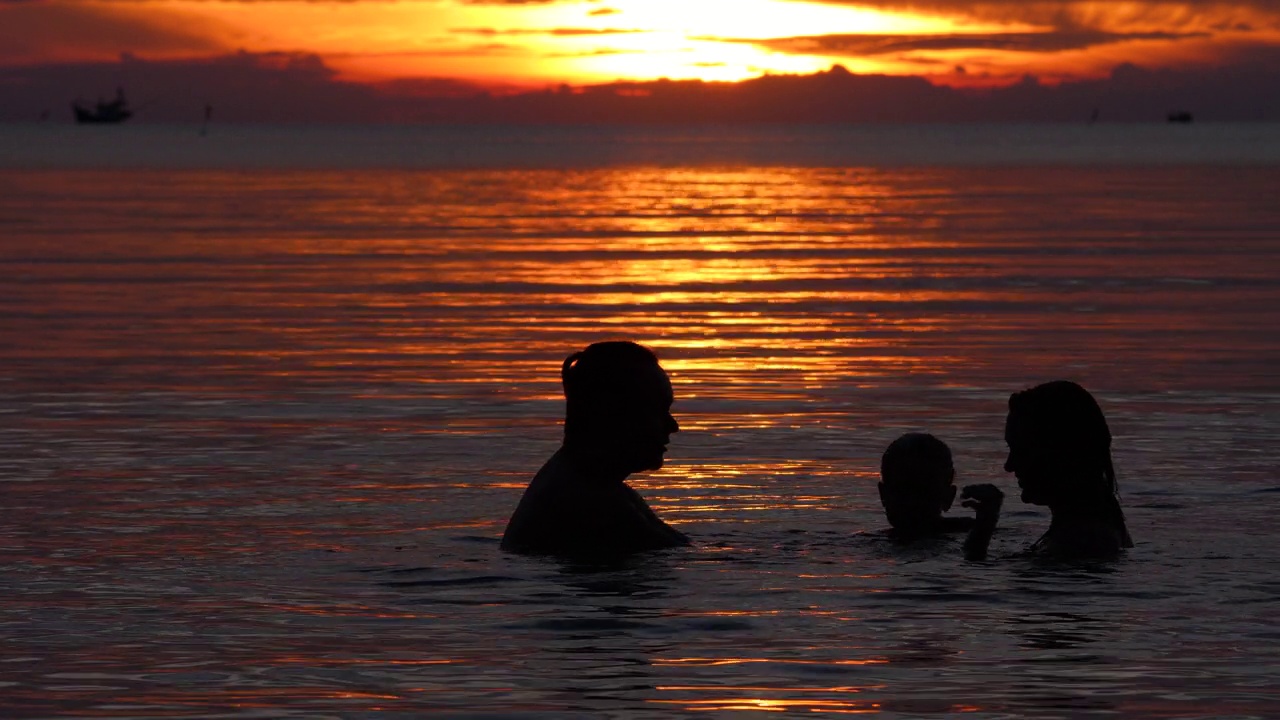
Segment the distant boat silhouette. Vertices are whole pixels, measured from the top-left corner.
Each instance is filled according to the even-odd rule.
[[[1170,112],[1167,117],[1167,121],[1170,123],[1177,123],[1188,124],[1193,122],[1193,116],[1190,112],[1184,111],[1178,111],[1176,112]]]
[[[79,101],[73,102],[72,107],[77,124],[115,124],[123,122],[131,117],[133,113],[129,108],[122,88],[118,88],[115,100],[111,101],[99,100],[93,108],[82,105]]]

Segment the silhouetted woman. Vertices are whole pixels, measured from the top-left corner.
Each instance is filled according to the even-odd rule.
[[[1118,488],[1110,452],[1111,434],[1099,405],[1083,387],[1068,381],[1054,381],[1011,395],[1005,435],[1010,452],[1004,470],[1016,474],[1023,502],[1048,506],[1052,515],[1049,529],[1030,549],[1032,553],[1058,557],[1111,557],[1132,545],[1118,497]]]
[[[687,538],[658,518],[639,495],[623,481],[632,473],[661,468],[670,437],[680,429],[670,411],[674,397],[669,379],[650,350],[631,342],[602,342],[566,358],[561,372],[566,404],[564,444],[539,471],[526,490],[505,531],[501,548],[514,552],[582,556],[608,556],[690,544]]]

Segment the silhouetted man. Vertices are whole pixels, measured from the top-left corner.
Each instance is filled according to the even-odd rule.
[[[659,519],[636,492],[623,481],[632,473],[660,468],[671,435],[680,429],[670,411],[673,400],[671,383],[652,352],[632,342],[598,342],[566,359],[561,369],[566,403],[564,444],[539,471],[526,490],[504,533],[502,549],[516,552],[584,556],[615,555],[690,544],[686,537]]]

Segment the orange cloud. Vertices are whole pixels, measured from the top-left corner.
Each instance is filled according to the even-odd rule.
[[[723,42],[751,43],[782,52],[850,57],[863,57],[923,51],[976,50],[997,50],[1036,53],[1048,53],[1089,48],[1107,44],[1148,40],[1174,40],[1209,37],[1207,33],[1191,33],[1181,34],[1157,32],[1141,33],[1118,33],[1079,30],[1066,32],[1034,32],[941,34],[923,35],[855,34],[823,35],[749,40],[726,38],[708,38]]]
[[[1272,34],[1280,30],[1280,0],[1184,0],[1176,2],[1143,0],[1100,1],[1096,0],[988,0],[984,2],[950,2],[946,0],[819,0],[836,6],[871,7],[904,12],[914,12],[951,18],[960,23],[998,23],[1005,26],[1050,31],[1092,30],[1115,33],[1223,33],[1256,32]]]
[[[114,58],[125,52],[161,55],[190,55],[207,54],[227,50],[225,37],[233,33],[231,29],[212,21],[185,13],[168,11],[148,5],[123,5],[100,3],[67,3],[10,2],[0,4],[0,63],[44,62],[66,60]]]

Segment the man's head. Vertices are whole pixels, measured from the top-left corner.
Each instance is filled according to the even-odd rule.
[[[903,531],[924,530],[934,523],[951,507],[956,491],[954,484],[955,473],[951,453],[947,445],[932,435],[924,433],[907,433],[891,443],[882,456],[879,494],[889,522],[895,529]]]
[[[671,384],[653,352],[633,342],[616,341],[596,343],[568,357],[562,366],[562,380],[566,399],[565,446],[624,473],[660,469],[670,436],[680,428],[669,411],[674,400]]]

